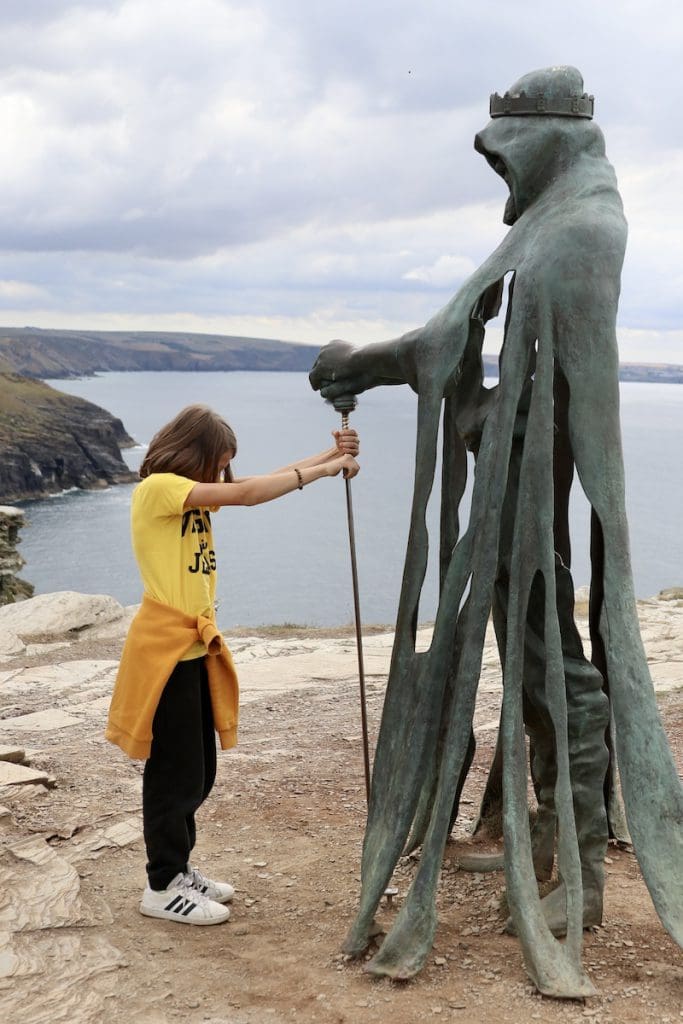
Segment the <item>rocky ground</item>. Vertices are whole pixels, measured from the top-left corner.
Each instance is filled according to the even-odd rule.
[[[284,637],[282,631],[229,637],[243,684],[240,745],[220,756],[217,786],[202,810],[197,862],[207,874],[232,880],[238,890],[230,923],[212,928],[191,928],[141,917],[136,909],[145,877],[140,815],[141,768],[103,740],[103,726],[116,663],[129,615],[109,598],[58,597],[35,599],[0,610],[0,1021],[82,1024],[288,1024],[293,1021],[355,1024],[438,1020],[495,1024],[523,1021],[671,1022],[683,1020],[683,957],[657,920],[633,856],[627,849],[608,849],[605,924],[585,934],[584,962],[600,994],[584,1002],[559,1002],[538,997],[526,978],[517,941],[501,933],[506,912],[502,874],[474,875],[458,868],[460,854],[470,846],[465,819],[446,851],[438,898],[439,923],[434,949],[423,972],[408,985],[374,980],[338,952],[357,902],[365,804],[354,637],[316,631]],[[663,718],[679,764],[683,763],[683,599],[640,603],[642,629]],[[500,694],[500,671],[491,636],[487,646],[476,719],[477,757],[463,805],[473,819],[495,741]],[[392,635],[372,632],[364,639],[371,740],[379,723]],[[415,862],[405,858],[393,877],[399,896],[381,908],[380,923],[390,923],[411,880]]]

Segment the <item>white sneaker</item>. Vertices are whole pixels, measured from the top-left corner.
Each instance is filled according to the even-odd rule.
[[[227,921],[230,916],[230,909],[210,899],[191,884],[190,875],[179,873],[164,890],[153,890],[147,885],[144,891],[140,905],[140,913],[149,917],[171,920],[192,925],[213,925]]]
[[[190,866],[190,870],[185,877],[189,879],[190,885],[201,894],[210,900],[219,904],[223,904],[229,902],[233,899],[235,892],[234,887],[229,883],[213,881],[207,878],[195,867]]]

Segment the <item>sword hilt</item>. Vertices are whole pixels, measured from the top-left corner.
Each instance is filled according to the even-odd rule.
[[[357,402],[356,396],[351,394],[341,395],[331,401],[337,412],[341,413],[342,419],[342,430],[348,429],[349,423],[349,414],[356,408]]]

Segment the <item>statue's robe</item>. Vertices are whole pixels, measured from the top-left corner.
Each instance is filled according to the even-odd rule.
[[[511,453],[524,394],[528,402],[510,561],[502,718],[505,858],[508,902],[530,975],[542,992],[569,997],[593,991],[581,965],[582,917],[581,870],[572,810],[571,769],[567,745],[565,686],[555,584],[555,552],[568,544],[568,494],[573,466],[592,510],[590,624],[593,660],[602,673],[610,698],[623,798],[634,849],[659,916],[674,938],[683,941],[683,796],[661,722],[640,636],[630,561],[619,422],[618,361],[615,327],[626,227],[613,169],[606,159],[602,134],[593,122],[567,118],[501,118],[491,121],[474,143],[510,186],[509,231],[501,244],[436,317],[411,337],[409,381],[418,393],[416,468],[410,531],[391,668],[375,760],[363,855],[360,906],[344,948],[357,955],[369,945],[375,910],[412,832],[423,844],[414,880],[391,930],[368,967],[376,973],[406,978],[420,969],[431,947],[436,926],[435,893],[454,808],[471,759],[472,724],[486,628],[499,566],[502,521]],[[527,608],[532,584],[541,574],[545,596],[546,689],[554,723],[557,762],[558,866],[567,890],[568,940],[562,945],[550,935],[541,911],[529,837],[522,695]],[[426,510],[437,462],[437,435],[443,409],[443,435],[440,597],[431,647],[416,654],[415,637],[420,593],[427,566]],[[506,277],[509,297],[498,386],[486,390],[481,376],[481,349],[486,321],[497,312]],[[459,536],[458,505],[465,487],[467,415],[480,435],[468,529]]]

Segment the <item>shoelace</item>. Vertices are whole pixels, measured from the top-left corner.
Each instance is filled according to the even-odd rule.
[[[179,882],[177,887],[183,898],[194,903],[199,907],[204,909],[209,901],[208,897],[196,887],[194,879],[193,873],[187,873],[183,875],[182,881]]]
[[[196,868],[193,867],[190,872],[185,874],[184,878],[188,880],[189,886],[193,888],[194,891],[199,891],[203,898],[206,899],[206,894],[201,892],[201,888],[208,888],[210,884],[209,880]]]

